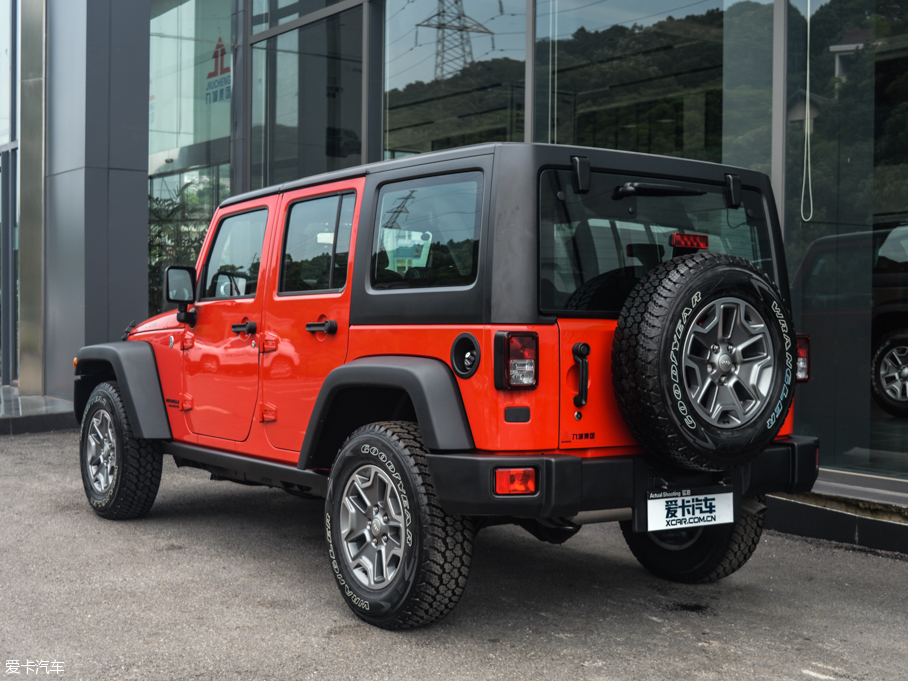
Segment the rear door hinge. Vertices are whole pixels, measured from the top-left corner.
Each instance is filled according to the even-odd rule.
[[[260,421],[265,422],[272,422],[277,420],[277,410],[274,405],[266,403],[260,403]]]
[[[182,393],[180,395],[180,410],[185,411],[192,410],[193,406],[193,399],[191,395]]]
[[[189,332],[184,332],[181,342],[181,350],[188,350],[194,346],[194,335]]]
[[[263,353],[273,352],[277,350],[279,343],[279,337],[272,332],[265,332],[261,347],[262,354]]]

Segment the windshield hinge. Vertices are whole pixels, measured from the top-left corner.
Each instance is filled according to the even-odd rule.
[[[584,194],[590,192],[591,171],[589,157],[571,156],[571,164],[573,187],[576,194]]]
[[[724,195],[726,206],[730,209],[736,209],[740,207],[742,200],[742,187],[740,177],[733,174],[725,174],[726,184]]]

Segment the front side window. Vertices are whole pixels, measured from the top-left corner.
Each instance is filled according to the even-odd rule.
[[[541,176],[540,306],[543,311],[581,315],[616,316],[631,290],[652,269],[680,253],[670,243],[673,233],[707,235],[709,252],[733,254],[755,263],[772,277],[774,273],[767,225],[760,196],[756,191],[744,190],[742,206],[733,209],[726,206],[722,186],[660,180],[593,172],[590,191],[584,195],[574,193],[570,172],[565,170],[545,170]],[[623,188],[628,183],[645,183],[649,188],[631,192]]]
[[[482,200],[482,172],[469,172],[386,184],[380,192],[371,267],[371,281],[374,289],[386,289],[467,286],[476,281]]]
[[[268,215],[267,208],[226,217],[221,222],[206,264],[203,294],[202,299],[228,299],[254,296],[256,292],[261,261],[262,250]]]
[[[286,229],[279,293],[299,293],[343,288],[346,280],[350,240],[355,200],[355,194],[346,194],[318,198],[294,204],[291,208]]]

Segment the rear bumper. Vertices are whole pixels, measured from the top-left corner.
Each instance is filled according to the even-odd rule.
[[[644,455],[588,458],[559,454],[519,456],[470,454],[429,454],[427,458],[436,494],[442,507],[450,514],[477,516],[508,516],[530,518],[553,518],[572,517],[583,511],[636,508],[648,489],[656,489],[665,481],[672,487],[705,487],[722,482],[732,485],[737,495],[779,492],[799,493],[810,491],[817,477],[817,438],[794,436],[776,442],[748,464],[733,471],[722,473],[692,473],[654,466]],[[536,469],[537,493],[530,495],[501,496],[494,493],[494,470],[503,467],[532,467]]]

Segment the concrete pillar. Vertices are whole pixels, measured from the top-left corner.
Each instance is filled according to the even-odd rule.
[[[45,110],[45,65],[46,9],[45,0],[21,0],[21,42],[20,205],[19,258],[20,287],[19,342],[20,355],[19,364],[20,393],[25,394],[44,394],[44,382],[44,240]]]

